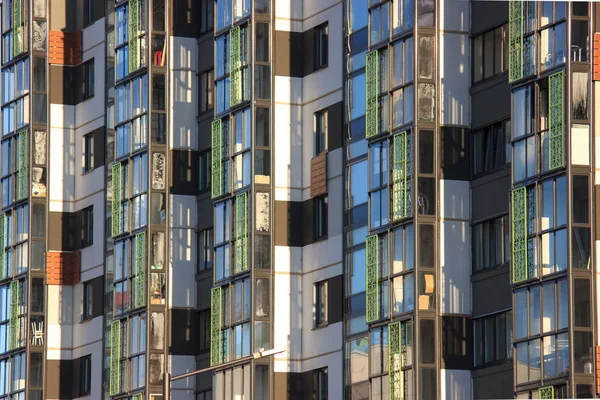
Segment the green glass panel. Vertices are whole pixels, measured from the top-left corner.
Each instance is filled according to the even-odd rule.
[[[247,224],[248,214],[248,210],[247,191],[236,196],[235,201],[235,237],[236,241],[235,246],[235,273],[239,273],[248,270],[247,253],[247,246],[248,228]]]
[[[136,70],[140,67],[139,41],[138,37],[139,25],[139,17],[140,13],[139,6],[139,0],[129,0],[129,33],[129,48],[128,46],[129,54],[128,58],[129,62],[129,74]]]
[[[545,386],[547,387],[542,387],[538,389],[538,398],[541,399],[554,399],[554,387],[552,386]]]
[[[379,90],[379,55],[377,49],[366,54],[366,133],[366,137],[368,138],[378,134],[379,118],[378,114],[379,104],[378,96]]]
[[[22,0],[13,0],[12,7],[13,25],[12,23],[13,31],[13,56],[17,56],[23,51],[22,18]]]
[[[564,94],[563,90],[564,86],[564,70],[554,74],[549,77],[549,142],[548,146],[549,158],[549,170],[564,167]]]
[[[521,79],[523,76],[523,56],[524,50],[523,43],[524,21],[524,4],[523,0],[509,0],[509,48],[508,53],[509,59],[509,81],[512,82]]]
[[[140,307],[145,305],[145,236],[145,232],[141,232],[135,236],[135,268],[136,272],[135,281],[136,288],[135,293],[135,302],[134,307]]]
[[[397,134],[393,137],[393,168],[392,172],[393,184],[393,220],[401,219],[410,216],[410,208],[409,189],[410,180],[408,168],[409,149],[408,142],[409,138],[406,131]]]
[[[521,282],[528,279],[528,259],[527,236],[528,223],[527,212],[527,191],[525,187],[512,190],[511,196],[512,238],[512,253],[513,283]]]
[[[19,133],[17,141],[18,154],[17,169],[18,167],[17,178],[17,200],[21,200],[27,197],[28,165],[28,149],[27,132],[26,130]]]
[[[229,50],[230,62],[230,105],[233,106],[241,102],[242,92],[241,83],[241,67],[240,44],[240,27],[238,26],[231,30],[230,37],[230,46]]]
[[[143,395],[142,393],[138,393],[132,396],[132,400],[143,400]]]
[[[223,362],[223,354],[221,345],[222,341],[221,329],[222,323],[222,317],[221,313],[222,309],[222,292],[221,287],[216,287],[211,290],[211,338],[210,361],[211,366],[217,365]]]
[[[367,236],[366,241],[366,322],[376,321],[379,317],[379,298],[378,281],[379,273],[378,234]]]
[[[212,159],[212,197],[214,198],[223,194],[223,182],[222,139],[222,123],[220,119],[212,122],[212,147],[211,151]]]
[[[112,201],[111,206],[112,210],[112,237],[119,235],[121,233],[121,199],[122,195],[121,186],[121,163],[115,163],[112,167]]]
[[[9,325],[10,334],[9,337],[9,349],[16,349],[18,346],[18,337],[17,333],[18,329],[18,323],[19,315],[18,311],[19,291],[19,284],[18,280],[12,280],[9,287],[10,295],[10,302]]]
[[[110,391],[110,395],[113,396],[121,392],[120,387],[120,365],[121,343],[120,321],[116,320],[111,323],[110,340]]]
[[[388,331],[389,351],[388,355],[389,359],[389,400],[404,400],[404,390],[402,368],[402,331],[400,322],[388,324]]]

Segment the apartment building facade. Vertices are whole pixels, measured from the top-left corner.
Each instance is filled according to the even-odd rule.
[[[598,396],[595,248],[596,229],[595,81],[600,75],[594,54],[599,9],[591,2],[472,1],[464,0],[192,0],[1,0],[2,97],[0,255],[0,399],[164,399],[165,377],[206,369],[204,373],[171,382],[170,399],[286,399],[587,398]]]

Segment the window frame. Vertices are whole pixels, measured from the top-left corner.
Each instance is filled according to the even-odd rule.
[[[314,242],[315,242],[327,239],[328,235],[328,195],[323,195],[313,199],[314,219],[313,234],[313,238]]]
[[[95,62],[94,64],[95,59],[91,58],[83,63],[83,99],[84,101],[91,98],[95,96]]]
[[[315,157],[328,152],[328,109],[324,109],[314,113],[314,144],[314,155]]]
[[[211,68],[198,74],[198,89],[199,93],[198,106],[198,115],[200,116],[214,109],[214,98],[215,82],[214,69]]]
[[[473,159],[472,164],[472,177],[477,178],[503,169],[512,163],[512,132],[511,119],[508,118],[480,128],[473,130],[471,134]]]
[[[93,212],[93,205],[88,207],[87,207],[82,210],[82,226],[81,247],[84,248],[93,245],[93,232],[94,228],[93,219],[94,221]]]
[[[472,318],[473,334],[473,368],[488,367],[492,365],[504,363],[513,359],[513,314],[512,310],[507,310],[503,312]],[[504,320],[504,333],[505,337],[504,344],[504,357],[498,356],[498,325],[499,319]],[[490,361],[486,361],[485,352],[489,341],[491,340],[492,352]],[[485,321],[491,321],[491,338],[488,338]],[[479,363],[477,356],[482,357]]]
[[[488,270],[508,266],[510,262],[511,253],[510,238],[511,233],[509,215],[504,215],[478,222],[471,226],[472,236],[472,246],[473,274]],[[502,249],[500,256],[501,263],[494,263],[498,258],[497,250],[499,244]],[[498,223],[499,224],[501,233],[500,238],[496,236]],[[484,243],[488,237],[488,243]],[[488,249],[486,253],[485,249],[486,245]]]
[[[328,400],[328,367],[324,367],[313,371],[313,387],[312,400]]]
[[[90,354],[80,358],[80,375],[79,396],[85,396],[91,393],[91,382],[92,362],[91,364],[92,355]]]
[[[83,136],[83,174],[87,173],[94,170],[94,145],[95,137],[94,133],[90,133]]]
[[[81,318],[82,322],[90,320],[93,318],[93,286],[92,281],[83,282],[82,288],[83,294],[82,320]]]
[[[471,82],[474,84],[488,80],[500,75],[507,73],[508,69],[508,24],[504,23],[493,28],[477,34],[471,37],[472,45],[472,52],[473,56],[471,64],[472,65]],[[491,35],[492,39],[492,47],[491,74],[486,76],[486,53],[489,49],[485,43],[486,35]],[[481,58],[480,62],[481,70],[481,76],[476,80],[476,69],[479,56],[478,50],[481,50]],[[497,31],[499,31],[501,38],[498,44],[496,40]],[[500,58],[500,70],[496,69],[498,62],[498,55]],[[500,44],[500,52],[498,53],[496,46]],[[476,46],[479,41],[480,49]]]
[[[328,67],[328,59],[329,39],[329,35],[328,22],[326,22],[314,28],[314,51],[313,68],[314,72],[324,69]]]
[[[328,303],[329,299],[328,280],[324,280],[313,284],[313,306],[314,310],[313,321],[313,330],[316,329],[325,327],[329,325],[328,318]]]

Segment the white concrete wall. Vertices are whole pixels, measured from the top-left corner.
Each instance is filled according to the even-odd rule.
[[[471,378],[471,373],[467,370],[454,370],[440,369],[440,379],[441,399],[446,399],[450,400],[459,399],[472,399]]]
[[[91,394],[85,398],[100,398],[102,390],[103,336],[103,327],[102,316],[82,322],[83,300],[83,283],[104,274],[104,167],[97,168],[87,174],[83,173],[83,136],[104,125],[105,101],[104,93],[105,83],[105,20],[102,18],[83,30],[83,46],[82,63],[94,57],[95,77],[94,96],[74,106],[58,104],[50,104],[49,153],[49,168],[47,196],[49,211],[56,212],[74,212],[93,205],[93,244],[81,250],[81,282],[72,286],[54,285],[46,286],[46,297],[47,311],[45,323],[46,337],[46,358],[52,360],[68,360],[75,359],[88,355],[92,355]],[[52,235],[52,225],[48,230]]]
[[[197,46],[196,39],[170,36],[169,71],[169,103],[168,107],[169,113],[170,149],[197,149],[197,126],[196,117],[198,108],[197,104],[198,92],[196,71],[197,65]]]
[[[275,246],[274,255],[275,280],[274,285],[274,348],[286,347],[287,351],[275,356],[274,372],[304,372],[328,366],[329,392],[332,399],[341,399],[343,392],[343,322],[333,323],[323,328],[313,329],[313,290],[316,282],[343,274],[343,149],[330,150],[327,156],[328,222],[328,239],[301,247]],[[310,166],[314,153],[314,113],[343,100],[343,13],[342,4],[333,0],[321,2],[277,1],[275,25],[276,30],[302,32],[329,21],[329,45],[328,66],[303,78],[274,76],[274,176],[274,195],[276,201],[310,201]],[[343,293],[330,293],[329,296],[341,297]]]
[[[442,314],[470,314],[471,307],[470,292],[471,258],[471,251],[470,244],[471,240],[470,217],[470,183],[466,181],[440,180],[440,257],[442,301]]]

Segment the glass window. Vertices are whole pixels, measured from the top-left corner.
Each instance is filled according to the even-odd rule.
[[[381,6],[371,9],[370,14],[370,19],[371,23],[370,28],[371,35],[370,36],[370,41],[371,45],[372,45],[389,38],[390,31],[389,24],[390,17],[389,12],[389,1]]]
[[[368,25],[368,18],[369,14],[368,9],[368,2],[364,0],[348,0],[346,9],[347,15],[346,19],[348,26],[348,33],[350,34],[361,29]]]
[[[395,0],[392,6],[393,8],[393,13],[392,17],[393,25],[393,33],[394,35],[408,29],[412,28],[414,23],[414,5],[413,0]]]
[[[435,25],[435,0],[417,0],[417,25],[420,27],[431,27]]]
[[[574,62],[587,62],[589,58],[589,21],[585,20],[579,20],[573,19],[571,23],[571,60]],[[581,2],[573,2],[573,12],[575,13],[576,9],[581,8],[585,9],[585,13],[587,14],[587,10],[588,4]]]

